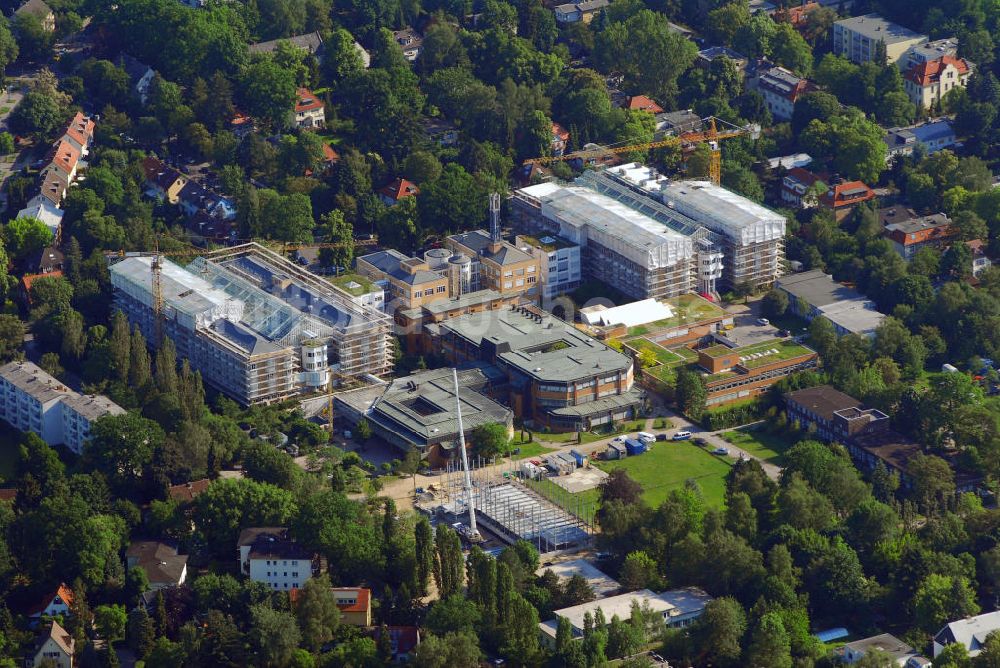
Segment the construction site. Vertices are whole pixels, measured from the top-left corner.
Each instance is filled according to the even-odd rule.
[[[375,309],[353,303],[350,297],[328,282],[259,244],[250,243],[204,254],[183,267],[155,253],[128,254],[110,267],[115,304],[156,348],[168,336],[176,346],[178,358],[187,359],[193,369],[200,371],[206,382],[242,404],[268,403],[329,386],[333,378],[343,379],[383,375],[392,371],[391,318]]]
[[[469,479],[467,483],[461,462],[455,462],[439,472],[439,481],[418,493],[416,507],[431,516],[436,522],[455,525],[463,535],[469,536],[471,524],[468,484],[475,516],[476,528],[484,550],[498,549],[521,540],[528,541],[542,554],[580,549],[589,546],[596,529],[593,523],[583,518],[593,517],[594,508],[584,507],[585,501],[575,500],[560,505],[521,482],[520,462],[509,460],[487,460],[475,457],[469,464]]]

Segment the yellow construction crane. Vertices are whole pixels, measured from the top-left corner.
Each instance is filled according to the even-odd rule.
[[[603,156],[609,153],[619,154],[665,147],[707,142],[711,150],[709,173],[711,181],[718,185],[721,180],[721,156],[720,141],[744,135],[756,137],[760,130],[759,126],[753,124],[743,127],[739,127],[713,116],[702,120],[708,128],[700,131],[683,133],[677,136],[672,136],[650,142],[618,146],[609,146],[576,151],[558,156],[539,157],[525,160],[524,164],[535,164],[542,165],[563,161]]]

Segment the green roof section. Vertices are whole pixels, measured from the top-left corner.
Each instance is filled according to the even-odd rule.
[[[571,247],[576,245],[563,238],[555,235],[549,235],[535,236],[522,234],[517,237],[522,242],[531,246],[539,248],[546,252],[553,252],[565,248]]]
[[[336,287],[354,297],[359,297],[369,293],[377,288],[371,280],[359,274],[348,272],[335,277],[331,276],[326,279]]]
[[[660,301],[669,305],[674,312],[673,316],[657,321],[629,328],[626,337],[640,336],[658,331],[726,317],[726,312],[719,306],[698,295],[692,294],[685,294],[679,296]]]

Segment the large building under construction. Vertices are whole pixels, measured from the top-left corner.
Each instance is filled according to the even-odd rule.
[[[511,204],[514,225],[528,231],[560,235],[581,247],[583,274],[607,283],[634,298],[666,298],[693,291],[711,295],[745,284],[757,289],[771,284],[781,273],[786,218],[737,194],[706,181],[671,181],[652,169],[632,163],[599,171],[585,171],[573,184],[543,183],[516,191]]]
[[[248,244],[205,255],[183,267],[163,259],[159,273],[161,333],[174,341],[179,358],[186,358],[210,385],[243,404],[267,403],[327,386],[331,373],[340,377],[386,374],[392,370],[390,318],[377,310],[358,305],[331,284],[258,244]],[[127,257],[110,267],[116,305],[153,345],[158,339],[153,257],[147,256]]]

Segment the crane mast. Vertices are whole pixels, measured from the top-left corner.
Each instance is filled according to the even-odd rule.
[[[464,484],[469,511],[470,520],[468,538],[473,541],[477,541],[481,539],[477,526],[472,482],[468,462],[462,419],[457,368],[453,368],[453,375],[456,403],[459,440],[459,444],[464,476]]]

